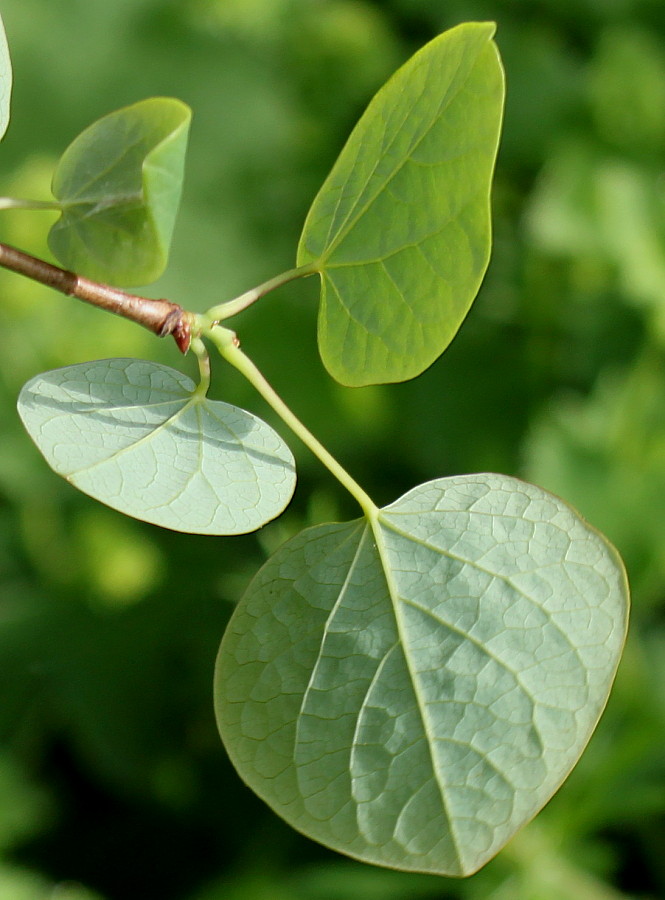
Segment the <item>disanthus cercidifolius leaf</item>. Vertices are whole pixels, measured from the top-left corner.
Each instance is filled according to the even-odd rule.
[[[183,102],[169,98],[151,98],[111,113],[96,122],[79,135],[65,151],[54,173],[52,191],[62,208],[62,214],[49,233],[49,247],[63,265],[91,278],[120,286],[146,284],[158,278],[165,268],[181,192],[191,111]]]
[[[501,123],[504,92],[503,72],[493,38],[494,23],[465,23],[440,35],[412,57],[374,97],[349,139],[309,211],[298,250],[298,265],[314,264],[322,276],[318,331],[321,356],[330,374],[343,384],[354,385],[407,380],[419,374],[443,352],[457,331],[475,297],[488,264],[491,241],[490,216],[490,188]]]
[[[254,531],[282,512],[291,498],[295,484],[295,465],[290,450],[272,428],[248,412],[222,402],[208,400],[186,375],[162,365],[134,359],[109,359],[80,364],[45,373],[30,380],[21,391],[17,405],[25,427],[53,469],[84,492],[130,516],[178,531],[206,534],[234,534]]]
[[[551,797],[581,755],[606,702],[625,638],[629,591],[617,551],[561,500],[530,484],[505,476],[488,474],[439,479],[419,486],[369,520],[316,526],[292,538],[261,568],[233,615],[220,648],[216,676],[216,708],[221,734],[232,761],[245,781],[294,827],[322,843],[362,860],[397,868],[458,876],[471,874],[491,858]]]
[[[12,70],[11,63],[4,26],[0,17],[0,139],[4,136],[9,123],[12,80]]]

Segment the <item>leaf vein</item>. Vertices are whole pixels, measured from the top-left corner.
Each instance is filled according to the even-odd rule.
[[[330,256],[334,251],[345,239],[358,222],[372,206],[378,197],[410,160],[413,154],[430,133],[436,122],[464,88],[472,73],[473,65],[466,74],[465,78],[457,83],[454,90],[449,89],[441,100],[429,124],[386,178],[383,182],[354,217],[355,207],[351,207],[347,216],[340,226],[335,236],[322,255],[323,258]],[[367,188],[375,174],[377,167],[399,135],[399,129],[395,129],[393,137],[384,152],[378,156],[376,162],[358,195],[359,198]],[[405,116],[409,117],[410,109]]]

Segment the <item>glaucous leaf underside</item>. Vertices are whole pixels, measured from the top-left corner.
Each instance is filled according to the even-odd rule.
[[[605,705],[624,641],[629,607],[625,574],[617,552],[562,501],[534,486],[506,476],[487,474],[439,479],[417,487],[369,520],[312,527],[290,540],[260,570],[233,615],[221,645],[216,674],[216,708],[221,735],[233,763],[246,782],[293,826],[332,848],[365,861],[403,869],[457,876],[471,874],[489,860],[551,797],[579,758]]]
[[[63,154],[54,173],[52,191],[62,208],[62,214],[49,233],[49,248],[63,265],[93,279],[119,286],[146,284],[158,278],[165,268],[181,193],[191,111],[183,102],[170,98],[151,98],[111,113],[94,123],[77,137]]]
[[[457,331],[475,297],[488,263],[491,243],[490,189],[502,118],[504,91],[503,71],[494,42],[494,23],[466,23],[441,34],[413,56],[379,91],[356,126],[309,211],[298,248],[298,265],[314,264],[320,272],[319,348],[326,368],[341,383],[353,386],[406,380],[419,374],[441,354]]]
[[[204,534],[236,534],[254,531],[283,511],[295,488],[295,466],[290,450],[273,429],[252,414],[223,402],[208,400],[186,375],[159,364],[133,359],[110,359],[75,365],[36,376],[23,387],[17,405],[25,427],[52,468],[79,489],[123,513],[173,530]]]

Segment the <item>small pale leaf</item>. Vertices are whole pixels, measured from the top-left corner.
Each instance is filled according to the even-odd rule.
[[[298,265],[315,264],[322,281],[319,317],[319,347],[326,368],[341,384],[354,385],[407,380],[419,374],[443,352],[458,330],[478,290],[489,260],[491,240],[490,221],[490,189],[502,118],[504,87],[502,67],[492,38],[494,23],[466,23],[444,33],[419,50],[379,91],[356,126],[308,213],[298,251]]]
[[[439,479],[416,488],[369,520],[325,525],[306,530],[288,542],[260,570],[233,615],[221,645],[216,674],[216,708],[221,734],[231,759],[246,782],[294,827],[324,844],[365,861],[396,868],[458,876],[471,874],[489,860],[551,797],[579,758],[605,705],[624,642],[628,610],[627,582],[618,553],[561,500],[534,486],[505,476],[487,474]]]
[[[154,281],[165,269],[181,191],[191,112],[185,104],[172,98],[152,98],[108,114],[81,133],[64,152],[54,174],[52,191],[62,207],[62,214],[49,233],[49,247],[62,264],[93,279],[121,286],[144,284]]]
[[[42,374],[29,381],[20,392],[18,408],[25,427],[53,469],[85,493],[130,516],[178,531],[206,534],[236,534],[254,531],[281,513],[291,499],[295,484],[295,465],[289,449],[271,427],[248,412],[197,393],[193,382],[180,372],[161,365],[134,359],[111,359],[80,364]]]
[[[2,20],[0,17],[0,140],[4,135],[8,126],[10,118],[10,108],[12,81],[12,68],[6,36]]]

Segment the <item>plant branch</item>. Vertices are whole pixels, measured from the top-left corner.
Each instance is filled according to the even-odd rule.
[[[205,318],[210,324],[217,323],[242,311],[273,290],[297,278],[310,276],[318,271],[314,264],[310,264],[289,270],[246,292],[234,299],[210,308],[205,314]]]
[[[241,372],[288,426],[358,502],[366,516],[371,519],[377,514],[377,507],[368,495],[295,415],[274,390],[253,362],[240,350],[237,338],[233,331],[219,326],[215,326],[203,332],[215,345],[223,358]]]
[[[172,335],[182,353],[186,353],[190,346],[193,316],[177,304],[164,299],[154,299],[131,294],[105,284],[98,283],[48,263],[5,244],[0,243],[0,266],[25,276],[63,293],[128,319],[145,327],[160,337]]]

